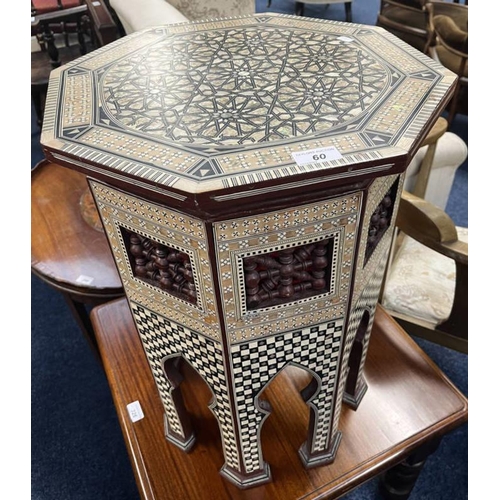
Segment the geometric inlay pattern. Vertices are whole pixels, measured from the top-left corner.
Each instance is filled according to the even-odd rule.
[[[202,221],[168,208],[145,200],[92,180],[89,183],[109,241],[114,259],[127,296],[131,300],[170,318],[192,330],[200,331],[214,339],[221,339],[212,273],[205,227]],[[170,256],[183,262],[168,263],[169,271],[173,271],[179,282],[186,281],[181,288],[196,292],[194,296],[176,292],[174,286],[169,290],[161,286],[158,281],[142,277],[137,273],[134,256],[130,251],[130,237],[133,233],[143,241],[150,241],[153,248],[168,249]],[[153,258],[151,254],[149,264],[151,276],[158,276],[154,268]],[[194,285],[194,290],[186,286],[186,284]],[[158,261],[155,255],[154,262]]]
[[[117,62],[106,74],[102,82],[104,103],[113,119],[126,128],[163,139],[199,145],[232,146],[236,144],[252,144],[301,136],[330,129],[355,118],[378,98],[390,80],[390,72],[377,58],[362,47],[354,52],[349,44],[327,33],[316,33],[313,37],[310,32],[260,26],[201,32],[194,36],[186,34],[164,40],[126,59]]]
[[[456,75],[379,27],[272,14],[257,14],[235,18],[160,26],[134,33],[73,61],[51,73],[41,142],[50,157],[73,164],[97,163],[105,167],[107,175],[129,176],[170,195],[205,193],[235,187],[234,196],[256,183],[297,177],[302,174],[342,176],[349,165],[353,172],[366,170],[371,160],[392,169],[391,159],[409,156],[424,129],[448,96]],[[291,154],[333,145],[340,154],[339,158],[297,165]]]
[[[379,242],[375,246],[367,261],[365,261],[366,249],[368,245],[369,233],[371,225],[371,218],[377,208],[381,204],[387,193],[394,189],[396,190],[395,202],[392,209],[393,213],[397,213],[400,197],[404,182],[404,174],[396,175],[398,174],[375,178],[372,182],[368,190],[365,210],[360,231],[360,240],[358,254],[356,264],[356,275],[353,293],[353,303],[355,303],[373,275],[380,262],[381,256],[391,243],[394,232],[394,225],[391,220],[388,225],[388,229],[382,234]]]
[[[370,224],[368,230],[368,236],[364,260],[364,264],[365,266],[376,247],[389,227],[392,218],[398,187],[397,179],[383,198],[370,217]]]
[[[243,461],[246,472],[263,469],[263,461],[259,443],[260,427],[266,415],[255,407],[257,396],[281,369],[290,363],[312,372],[319,378],[321,389],[308,404],[316,408],[316,420],[313,432],[312,447],[314,451],[320,451],[326,448],[329,442],[331,412],[333,408],[333,395],[336,379],[337,367],[343,324],[342,320],[337,320],[302,330],[298,330],[250,342],[241,343],[231,347],[231,357],[233,366],[235,394],[238,407],[239,424],[242,436]]]
[[[131,34],[54,70],[50,76],[41,141],[47,158],[86,174],[165,410],[167,437],[185,450],[192,444],[191,427],[184,419],[176,361],[180,355],[199,373],[214,395],[210,406],[218,421],[224,449],[225,466],[221,473],[238,485],[248,486],[268,479],[268,466],[261,455],[260,432],[268,410],[258,396],[280,371],[291,363],[309,372],[314,379],[306,392],[312,424],[300,456],[310,467],[333,459],[351,351],[360,324],[367,327],[360,359],[359,385],[405,174],[401,174],[425,133],[446,104],[458,76],[379,27],[273,14],[258,14],[234,18],[163,25]],[[333,150],[333,159],[313,160],[318,147]]]
[[[341,196],[316,203],[312,203],[248,217],[213,223],[218,264],[219,280],[221,285],[226,331],[232,343],[303,328],[345,316],[351,281],[351,269],[354,263],[354,250],[363,193],[358,192],[345,196]],[[315,248],[319,242],[322,247],[322,241],[331,246],[331,256],[324,275],[326,291],[299,298],[294,295],[293,300],[263,305],[259,308],[250,309],[248,302],[249,298],[245,276],[245,261],[254,258],[266,258],[291,249],[298,254],[306,248]]]
[[[131,255],[132,270],[135,276],[189,302],[196,303],[196,292],[192,267],[189,256],[185,253],[161,244],[136,233],[121,228],[127,249]]]
[[[380,257],[380,260],[358,300],[351,308],[344,343],[342,358],[342,364],[339,368],[339,381],[336,400],[334,407],[335,411],[332,425],[332,429],[336,429],[339,423],[346,381],[349,373],[349,359],[358,328],[360,324],[365,311],[369,312],[369,320],[363,340],[363,348],[356,385],[356,390],[362,380],[363,369],[366,359],[373,322],[380,292],[381,285],[384,274],[389,248],[385,244],[385,250]]]
[[[276,252],[244,258],[243,262],[246,290],[246,304],[248,310],[286,303],[327,292],[330,287],[328,268],[332,268],[331,256],[332,256],[334,238],[330,238],[315,243],[289,248]]]
[[[192,331],[137,304],[131,302],[131,310],[155,379],[170,427],[173,431],[182,436],[182,428],[171,394],[173,388],[164,372],[163,365],[163,360],[167,357],[182,355],[195,369],[211,389],[215,397],[215,401],[211,408],[218,421],[224,449],[224,454],[227,465],[238,470],[239,466],[238,453],[228,392],[221,344],[196,332]]]

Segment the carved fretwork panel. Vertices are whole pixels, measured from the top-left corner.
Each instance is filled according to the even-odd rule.
[[[258,309],[291,302],[327,292],[330,288],[332,258],[333,238],[313,243],[260,255],[243,258],[243,264],[245,280],[246,304],[248,310]]]
[[[123,228],[121,228],[129,257],[132,270],[134,276],[175,296],[191,303],[196,303],[197,296],[191,264],[189,256],[185,253]]]
[[[393,184],[374,211],[370,219],[370,223],[368,231],[368,236],[364,261],[365,266],[376,247],[391,224],[398,187],[398,178]]]

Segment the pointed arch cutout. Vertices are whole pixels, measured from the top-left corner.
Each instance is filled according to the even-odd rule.
[[[314,426],[314,422],[316,419],[317,409],[312,402],[319,393],[321,389],[321,380],[318,374],[306,367],[294,361],[289,361],[274,374],[264,385],[254,398],[254,403],[256,408],[263,416],[257,431],[259,441],[266,420],[272,412],[272,408],[270,402],[266,399],[261,399],[264,393],[268,394],[272,396],[272,401],[276,402],[283,397],[283,392],[273,394],[272,386],[278,377],[288,377],[288,383],[284,384],[280,384],[280,388],[284,385],[290,389],[290,393],[284,396],[289,395],[291,404],[294,408],[294,419],[301,420],[297,414],[297,406],[303,405],[304,411],[303,415],[307,415],[307,410],[309,407],[309,415],[307,423],[304,426],[304,435],[309,441],[311,430]],[[297,394],[300,399],[300,403],[297,403]],[[293,436],[287,436],[288,441]],[[302,389],[297,386],[303,385]]]
[[[354,395],[356,388],[361,360],[362,360],[364,344],[370,321],[371,315],[370,310],[366,308],[364,311],[356,332],[351,349],[348,361],[349,370],[345,387],[345,392],[351,395]]]
[[[190,388],[197,386],[196,397],[198,401],[202,398],[206,400],[202,395],[209,392],[210,398],[207,405],[215,419],[218,429],[219,427],[218,417],[214,411],[217,401],[213,390],[204,378],[188,359],[180,353],[164,356],[161,360],[161,366],[167,380],[170,385],[169,394],[171,399],[172,405],[171,409],[166,409],[166,414],[172,416],[173,411],[182,431],[180,435],[172,426],[167,415],[165,419],[166,438],[185,451],[190,451],[195,443],[195,433],[192,424],[191,416],[185,404],[184,397],[181,390],[181,385],[185,378],[182,372],[182,365],[186,364],[188,368],[193,374],[189,376]],[[201,383],[209,390],[202,390]],[[186,399],[192,400],[194,396]]]

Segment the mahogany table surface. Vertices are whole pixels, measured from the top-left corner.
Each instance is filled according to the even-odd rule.
[[[245,490],[239,489],[220,476],[218,471],[224,462],[219,431],[215,418],[208,407],[212,394],[204,382],[187,363],[183,364],[185,380],[181,387],[198,440],[190,453],[185,453],[165,440],[164,433],[164,412],[138,335],[125,299],[118,299],[93,309],[91,316],[120,423],[142,499],[213,499],[309,499],[337,498],[399,462],[428,440],[441,436],[467,421],[468,401],[430,359],[381,307],[377,309],[365,372],[368,388],[367,393],[356,412],[344,404],[340,424],[343,435],[336,459],[332,464],[312,469],[304,469],[297,451],[306,438],[309,410],[298,393],[311,379],[305,370],[290,366],[278,374],[261,396],[271,403],[273,410],[263,426],[262,439],[264,458],[270,464],[273,482]],[[139,401],[145,417],[133,424],[127,411],[127,404]]]
[[[105,235],[92,199],[85,175],[71,170],[43,159],[32,171],[31,188],[31,266],[34,273],[53,286],[64,291],[115,298],[123,295],[123,288]]]

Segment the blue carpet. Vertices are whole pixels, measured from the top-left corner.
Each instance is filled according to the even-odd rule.
[[[106,379],[100,366],[87,346],[62,297],[33,275],[31,284],[32,304],[31,318],[32,330],[31,398],[32,416],[31,428],[32,500],[140,500]],[[461,500],[467,498],[468,469],[468,429],[466,424],[444,437],[439,450],[428,460],[411,497],[417,500]],[[461,391],[466,395],[468,391],[468,356],[418,339],[418,343]],[[467,226],[467,201],[468,169],[467,162],[458,169],[447,210],[457,224]],[[353,22],[375,24],[379,0],[354,0],[353,5]],[[344,5],[306,6],[305,16],[344,20]],[[349,500],[378,500],[377,481],[372,480],[344,497]],[[293,14],[293,2],[285,0],[273,0],[271,8],[267,9],[265,0],[256,0],[257,12],[269,11]],[[39,135],[32,112],[32,167],[43,157],[39,144]],[[467,141],[467,117],[460,117],[451,129]]]

